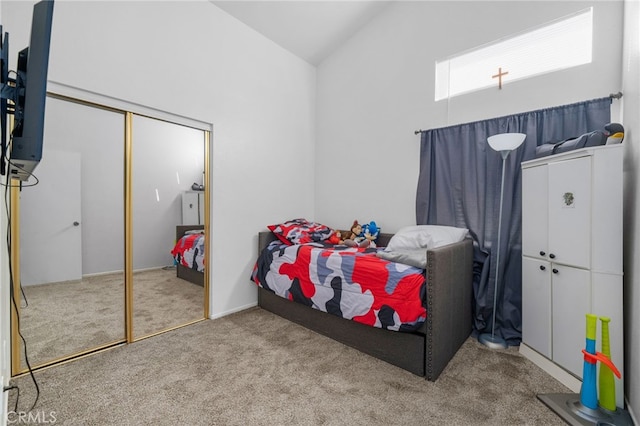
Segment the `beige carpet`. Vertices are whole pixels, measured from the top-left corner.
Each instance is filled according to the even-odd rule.
[[[135,339],[156,332],[195,320],[204,318],[204,288],[177,277],[175,268],[134,272],[133,278],[134,284],[133,307],[133,333]]]
[[[34,366],[64,356],[104,345],[125,338],[125,308],[124,277],[122,273],[84,277],[81,281],[55,283],[24,287],[27,304],[23,301],[21,309],[21,331],[26,340],[30,364]],[[149,334],[204,317],[204,289],[199,286],[176,277],[175,268],[140,271],[133,274],[134,290],[133,301],[134,307],[133,324],[134,338],[142,337]]]
[[[536,393],[570,392],[518,353],[516,347],[505,350],[490,350],[469,338],[435,384],[303,328],[259,308],[254,308],[226,317],[202,322],[35,373],[42,392],[35,412],[54,413],[57,425],[414,425],[563,425],[563,421],[536,399]],[[34,386],[27,375],[12,382],[20,386],[20,410],[27,410],[34,401]],[[11,391],[10,410],[15,400],[15,391]]]

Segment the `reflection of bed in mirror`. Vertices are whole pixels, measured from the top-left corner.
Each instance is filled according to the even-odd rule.
[[[204,225],[178,225],[176,228],[176,244],[171,253],[176,261],[177,265],[177,277],[198,285],[204,286]]]

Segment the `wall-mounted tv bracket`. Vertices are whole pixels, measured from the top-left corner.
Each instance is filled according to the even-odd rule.
[[[15,79],[10,78],[8,68],[9,34],[2,31],[2,27],[0,24],[0,119],[1,123],[0,162],[0,175],[5,175],[6,171],[7,145],[7,115],[14,115],[14,123],[18,124],[22,123],[23,115],[23,110],[19,108],[15,106],[24,104],[26,74],[24,70],[26,66],[26,60],[27,52],[20,52],[18,60],[20,64]]]

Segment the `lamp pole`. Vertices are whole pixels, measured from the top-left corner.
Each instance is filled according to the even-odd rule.
[[[504,195],[505,169],[506,160],[510,153],[517,148],[524,142],[526,135],[521,133],[505,133],[491,136],[487,139],[489,146],[494,150],[500,152],[502,159],[502,166],[499,213],[496,253],[496,260],[493,301],[492,326],[491,333],[482,333],[478,338],[479,342],[492,349],[503,349],[507,347],[506,341],[501,337],[495,335],[497,306],[498,284],[500,268],[500,258],[501,236],[502,219]]]
[[[495,332],[497,300],[498,284],[500,265],[500,255],[501,233],[503,202],[505,174],[505,161],[511,151],[507,150],[500,151],[502,158],[502,173],[501,182],[500,201],[497,242],[496,253],[496,265],[494,285],[492,324],[492,330],[490,336],[488,333],[484,333],[479,336],[479,342],[492,349],[503,349],[507,347],[506,341],[503,338],[495,336]]]

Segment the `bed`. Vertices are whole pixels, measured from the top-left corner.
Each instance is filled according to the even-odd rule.
[[[375,327],[327,313],[284,298],[258,285],[258,305],[264,309],[363,352],[430,380],[435,381],[462,344],[470,335],[472,327],[472,278],[473,246],[470,239],[426,251],[426,300],[422,301],[426,309],[426,320],[414,331],[395,331]],[[265,231],[258,234],[259,255],[277,238],[272,232]],[[377,242],[378,246],[386,246],[393,234],[380,233]]]
[[[176,228],[176,243],[171,253],[176,261],[177,269],[177,277],[198,285],[204,287],[204,234],[197,234],[193,232],[201,231],[204,232],[204,225],[178,225]]]

